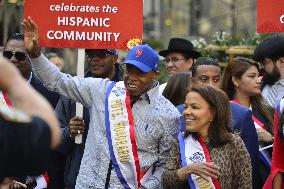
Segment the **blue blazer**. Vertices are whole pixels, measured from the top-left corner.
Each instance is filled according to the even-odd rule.
[[[253,120],[252,119],[252,114],[251,110],[245,107],[232,102],[230,102],[232,114],[232,122],[231,127],[234,131],[238,131],[240,132],[240,136],[242,139],[246,147],[251,159],[252,170],[253,188],[257,189],[258,187],[259,158],[258,143],[258,139],[256,131]],[[182,132],[185,128],[185,121],[182,116],[181,119],[181,130]],[[177,107],[181,114],[185,108],[185,104],[178,106]]]

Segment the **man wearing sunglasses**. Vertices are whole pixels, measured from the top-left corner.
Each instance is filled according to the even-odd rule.
[[[4,47],[3,56],[4,57],[10,60],[10,62],[14,64],[18,69],[23,77],[27,80],[33,88],[44,96],[51,104],[55,109],[55,107],[59,98],[59,96],[57,93],[47,90],[43,85],[32,73],[31,65],[29,60],[29,56],[24,46],[24,34],[22,33],[16,33],[10,37],[6,43]]]
[[[71,189],[75,189],[76,179],[79,172],[80,165],[84,150],[89,126],[90,117],[89,112],[87,107],[84,107],[83,112],[83,118],[76,116],[75,115],[76,106],[75,101],[69,99],[63,96],[61,96],[56,107],[55,111],[62,128],[62,143],[58,149],[62,154],[66,155],[66,160],[64,174],[64,180],[65,188]],[[117,63],[118,54],[115,49],[85,49],[88,67],[88,70],[85,75],[85,77],[103,78],[107,78],[113,81],[117,82],[123,80],[123,70],[120,64]],[[75,137],[79,131],[82,136],[82,144],[74,144]]]
[[[193,60],[201,56],[201,54],[193,49],[193,44],[189,41],[185,39],[179,38],[171,38],[168,47],[168,49],[160,51],[159,54],[165,58],[164,62],[165,62],[169,77],[177,73],[184,72],[191,72],[191,68],[193,63]],[[166,86],[167,83],[161,84],[159,89],[161,94]]]

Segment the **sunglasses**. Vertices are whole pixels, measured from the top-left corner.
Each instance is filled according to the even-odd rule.
[[[87,55],[88,58],[98,58],[103,59],[109,56],[111,56],[111,54],[99,52],[89,52]]]
[[[13,56],[13,54],[18,61],[23,61],[27,58],[26,53],[22,52],[10,51],[4,51],[3,54],[4,57],[8,59],[11,59]]]

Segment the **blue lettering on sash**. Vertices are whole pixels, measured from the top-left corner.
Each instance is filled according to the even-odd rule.
[[[204,158],[205,158],[203,154],[200,152],[195,152],[192,157],[189,157],[190,160],[194,163],[196,163],[203,162]]]

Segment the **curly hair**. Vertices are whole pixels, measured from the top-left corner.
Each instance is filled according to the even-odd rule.
[[[220,68],[221,68],[220,65],[219,65],[217,60],[212,58],[208,56],[206,57],[201,57],[197,59],[196,60],[193,64],[192,67],[192,77],[195,77],[197,73],[197,69],[199,66],[206,65],[211,65],[216,66]]]

